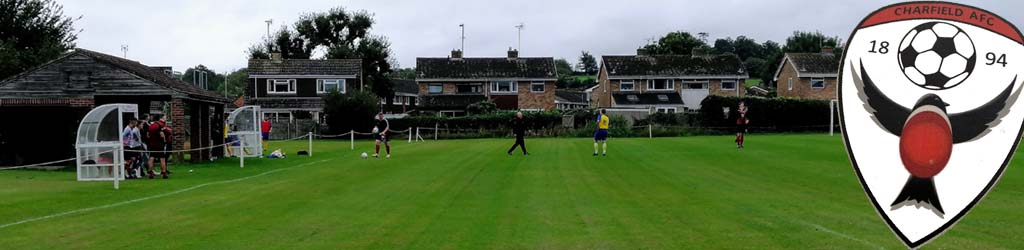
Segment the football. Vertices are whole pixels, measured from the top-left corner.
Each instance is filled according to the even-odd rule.
[[[931,90],[943,90],[957,86],[969,77],[974,69],[977,56],[973,42],[965,31],[954,25],[943,22],[929,22],[917,26],[909,31],[904,37],[900,44],[898,58],[901,69],[907,78],[917,86]]]
[[[368,158],[368,154],[365,152],[364,151],[361,155],[361,158],[365,159]]]
[[[379,133],[379,129],[378,127],[374,127],[372,130],[372,133],[375,134]]]

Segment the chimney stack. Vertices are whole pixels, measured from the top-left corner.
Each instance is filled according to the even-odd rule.
[[[459,50],[452,50],[451,53],[451,59],[456,60],[462,59],[463,55],[463,51]]]
[[[513,49],[510,47],[507,53],[508,60],[509,59],[517,59],[518,57],[518,51]]]
[[[271,60],[274,62],[281,62],[283,61],[282,56],[283,55],[279,52],[272,52],[271,55]]]
[[[826,54],[832,54],[834,53],[834,49],[831,47],[822,47],[821,49],[821,53]]]
[[[648,51],[646,49],[642,48],[638,48],[636,51],[637,56],[644,56],[648,55]]]

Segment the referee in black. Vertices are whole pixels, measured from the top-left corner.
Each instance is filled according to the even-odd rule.
[[[523,120],[523,116],[522,112],[517,112],[516,118],[511,121],[512,128],[516,138],[515,144],[507,152],[510,157],[517,146],[521,147],[523,155],[528,155],[524,140],[526,125],[525,121]]]

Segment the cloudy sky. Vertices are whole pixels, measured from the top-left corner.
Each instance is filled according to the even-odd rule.
[[[872,11],[894,1],[871,0],[863,1],[798,1],[792,0],[758,1],[724,0],[680,1],[602,0],[576,1],[546,0],[484,1],[480,0],[359,0],[355,1],[303,0],[272,1],[266,0],[137,0],[59,0],[67,16],[82,17],[74,25],[81,30],[77,43],[79,47],[122,56],[121,45],[128,44],[127,58],[151,65],[169,65],[180,71],[201,63],[219,72],[246,67],[246,49],[267,34],[266,20],[273,19],[272,29],[293,24],[302,13],[319,12],[340,6],[353,10],[366,10],[374,14],[376,23],[370,32],[388,37],[392,44],[393,55],[402,67],[414,67],[416,57],[443,57],[459,45],[459,23],[466,24],[466,56],[504,56],[507,48],[517,46],[515,25],[523,23],[521,56],[550,56],[575,62],[581,51],[586,50],[595,55],[634,53],[637,47],[668,32],[678,30],[709,33],[710,39],[743,35],[762,41],[767,40],[782,41],[795,30],[816,31],[846,39],[855,24]],[[968,1],[964,2],[994,12],[1019,26],[1024,24],[1024,1],[1007,0],[1003,1]]]

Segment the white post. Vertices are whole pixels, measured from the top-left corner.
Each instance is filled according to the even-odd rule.
[[[649,138],[653,138],[653,127],[650,123],[648,126],[649,130]]]
[[[408,143],[411,143],[413,138],[412,135],[413,137],[413,132],[411,129],[407,132],[409,132]]]
[[[438,138],[439,128],[439,124],[437,123],[435,123],[434,138],[435,142]]]
[[[830,136],[834,136],[834,108],[835,102],[836,101],[832,100],[830,102],[830,121],[829,126],[830,126],[829,130],[830,132]]]
[[[308,146],[309,150],[309,157],[312,157],[313,155],[313,145],[312,147],[313,139],[313,133],[311,132],[309,132],[307,136],[308,136],[309,144]]]
[[[113,161],[116,166],[112,167],[115,169],[113,179],[114,177],[114,186],[115,190],[119,190],[119,181],[121,177],[124,174],[123,171],[124,162],[122,153],[123,151],[123,145],[119,147],[122,150],[115,150],[114,153],[114,161]]]
[[[240,168],[244,168],[244,159],[248,156],[245,152],[246,145],[245,144],[245,140],[239,140],[239,144],[240,144],[239,150],[241,150],[238,155],[240,160]]]
[[[351,144],[350,149],[353,150],[354,150],[354,134],[355,136],[354,130],[350,130],[350,140]]]

